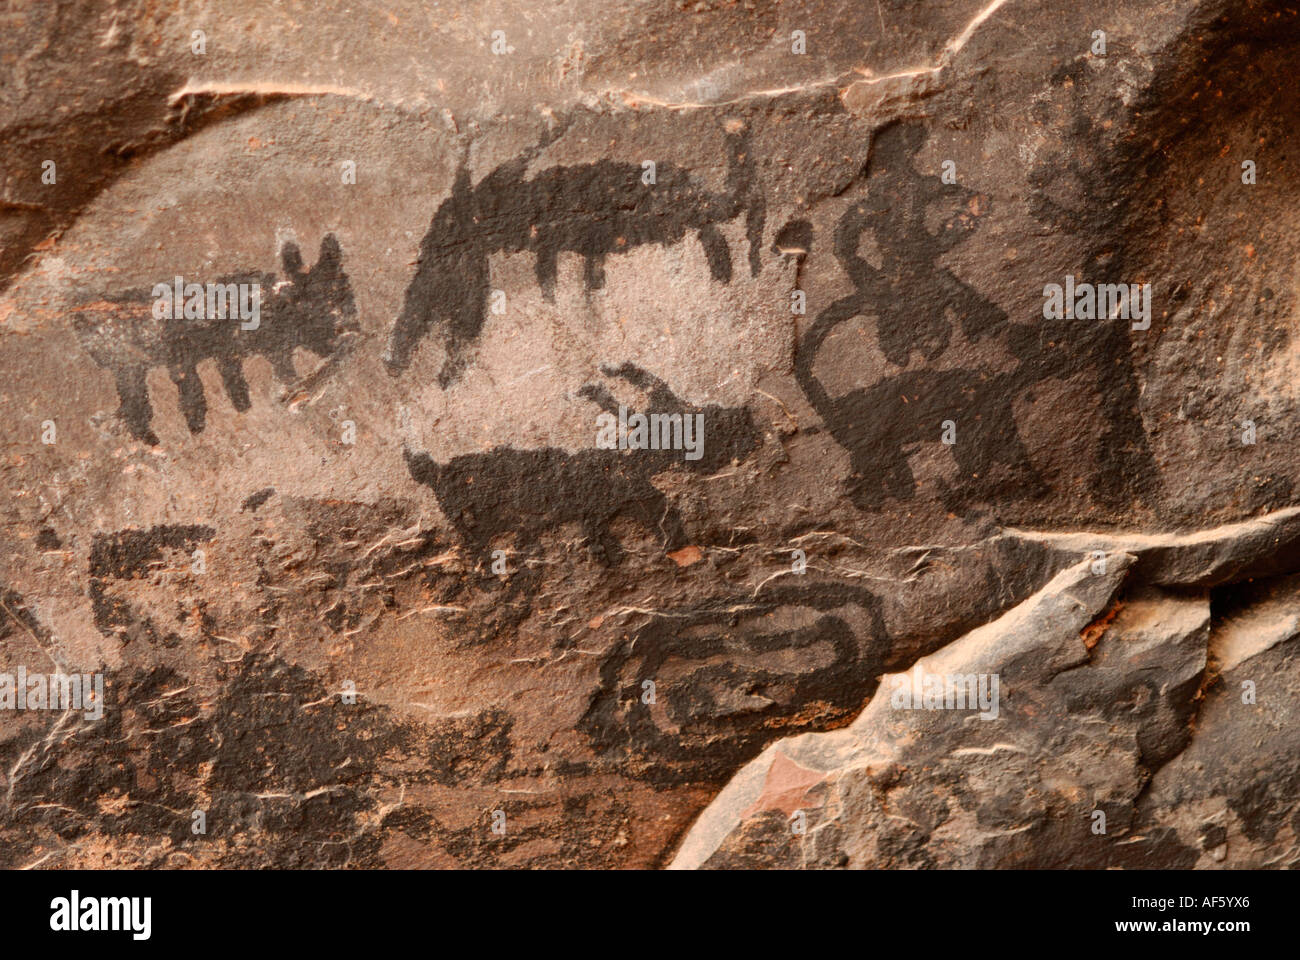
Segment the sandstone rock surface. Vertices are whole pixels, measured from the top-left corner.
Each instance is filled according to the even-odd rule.
[[[6,707],[0,675],[0,864],[11,867],[1287,867],[1300,858],[1300,588],[1297,223],[1300,14],[1285,0],[892,0],[285,3],[43,0],[0,11],[0,673],[101,675],[102,711]],[[702,420],[701,451],[603,449],[597,419],[623,410]],[[898,676],[998,677],[998,713],[892,706]],[[159,289],[192,283],[259,291],[258,316],[158,316]],[[1052,312],[1049,286],[1122,285],[1133,297]]]

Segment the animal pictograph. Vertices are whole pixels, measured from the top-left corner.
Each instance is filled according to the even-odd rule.
[[[565,131],[567,124],[560,124],[537,144],[473,184],[466,161],[460,164],[449,197],[440,205],[420,246],[415,274],[406,291],[385,360],[391,375],[406,370],[422,337],[437,331],[447,354],[437,380],[444,390],[459,379],[468,360],[467,353],[481,335],[489,293],[489,255],[530,251],[535,257],[535,275],[546,300],[554,300],[559,253],[575,253],[584,257],[584,278],[587,290],[604,286],[604,261],[610,254],[625,253],[643,244],[677,244],[692,230],[697,232],[715,281],[730,283],[733,270],[731,252],[717,225],[745,216],[751,274],[759,274],[765,209],[748,130],[726,133],[726,189],[720,193],[711,192],[687,170],[667,162],[657,165],[654,185],[642,182],[643,167],[604,159],[589,164],[551,167],[527,178],[529,164]]]
[[[606,376],[619,378],[647,392],[651,411],[688,415],[703,414],[706,431],[702,458],[688,461],[679,450],[610,450],[593,448],[572,452],[557,448],[519,449],[503,445],[482,453],[461,455],[441,464],[425,453],[404,452],[408,468],[414,480],[431,488],[446,516],[471,551],[482,556],[496,536],[514,535],[520,545],[534,545],[541,534],[571,522],[579,524],[599,557],[611,565],[620,561],[623,552],[608,527],[618,515],[632,516],[661,538],[666,550],[676,549],[689,542],[678,510],[650,480],[673,467],[708,476],[734,461],[744,461],[761,443],[761,434],[747,407],[691,406],[682,401],[658,378],[629,363],[617,368],[602,367]],[[579,393],[610,414],[617,414],[618,405],[606,387],[588,384]]]
[[[145,378],[151,368],[164,367],[178,390],[179,402],[191,434],[201,433],[206,426],[207,401],[197,368],[204,360],[215,360],[227,396],[236,410],[244,413],[252,406],[242,364],[256,355],[269,359],[275,378],[284,385],[296,382],[293,351],[301,347],[324,359],[337,357],[344,334],[358,330],[351,284],[342,266],[342,251],[332,233],[323,238],[316,264],[306,270],[298,247],[290,241],[281,247],[282,281],[270,273],[247,272],[219,277],[218,285],[258,284],[261,295],[261,315],[256,329],[242,329],[238,317],[154,319],[154,294],[148,289],[131,290],[79,307],[74,322],[77,335],[98,366],[113,371],[120,403],[120,414],[134,438],[156,446],[160,442],[152,427],[153,412]]]
[[[952,510],[994,497],[1007,481],[991,475],[995,466],[1004,466],[1020,495],[1033,497],[1046,491],[1017,431],[1012,405],[1031,367],[1000,373],[975,369],[906,370],[833,398],[814,372],[816,359],[828,336],[841,324],[858,316],[874,316],[880,348],[889,364],[905,367],[914,351],[928,361],[938,358],[950,345],[954,317],[970,342],[1003,331],[1014,349],[1028,347],[1027,341],[999,308],[937,263],[940,256],[974,231],[977,222],[964,211],[945,221],[936,235],[926,229],[926,210],[933,203],[971,200],[972,193],[916,171],[911,161],[926,139],[923,128],[898,123],[877,134],[868,168],[870,196],[846,210],[835,228],[835,255],[856,289],[821,312],[799,342],[795,365],[796,381],[836,442],[849,453],[851,464],[845,492],[860,510],[877,509],[888,499],[908,500],[915,496],[916,480],[908,461],[918,444],[940,440],[940,425],[948,419],[960,424],[960,437],[951,449],[961,476],[955,485],[942,489],[943,499]],[[858,252],[862,235],[870,234],[878,249],[881,266],[876,268]]]

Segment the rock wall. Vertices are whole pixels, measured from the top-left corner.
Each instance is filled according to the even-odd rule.
[[[659,0],[275,5],[46,0],[0,14],[0,477],[0,864],[11,867],[1290,867],[1300,832],[1300,507],[1295,506],[1297,227],[1300,14],[1284,0],[907,0],[714,3]],[[50,676],[76,676],[97,693],[72,703]]]

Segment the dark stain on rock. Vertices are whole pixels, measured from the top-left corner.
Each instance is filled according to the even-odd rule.
[[[457,172],[450,197],[440,205],[421,244],[416,269],[391,338],[385,364],[394,376],[406,369],[420,340],[431,331],[440,332],[447,355],[437,380],[445,390],[462,375],[469,350],[479,337],[489,294],[489,256],[494,253],[533,252],[537,280],[547,300],[554,300],[558,254],[569,251],[585,257],[584,281],[588,290],[604,286],[604,258],[642,245],[679,243],[691,229],[697,231],[715,281],[729,283],[732,276],[731,252],[717,226],[745,213],[751,274],[758,275],[765,206],[757,178],[749,131],[726,134],[727,185],[724,193],[712,194],[686,170],[671,164],[658,164],[655,185],[642,184],[642,167],[603,159],[589,164],[553,167],[526,179],[529,164],[566,130],[563,123],[532,148],[494,170],[475,186],[464,161]]]
[[[164,562],[164,551],[193,552],[199,544],[210,540],[217,534],[214,528],[201,525],[159,525],[146,530],[124,530],[109,534],[95,534],[89,561],[90,596],[96,629],[106,637],[115,637],[127,642],[137,638],[171,647],[181,642],[178,635],[160,630],[148,616],[141,618],[126,600],[108,596],[107,589],[112,581],[140,580],[150,576],[155,566]]]
[[[105,681],[111,700],[100,721],[80,720],[68,735],[19,762],[47,731],[25,730],[0,745],[4,769],[16,771],[4,824],[28,837],[46,830],[69,842],[93,833],[122,840],[135,836],[172,841],[158,855],[219,845],[218,866],[322,867],[367,860],[377,851],[380,839],[366,832],[360,818],[377,806],[371,788],[381,754],[409,749],[414,730],[391,722],[385,709],[363,701],[347,706],[310,673],[269,658],[258,657],[227,669],[219,697],[210,705],[191,689],[191,680],[167,668],[110,672]],[[20,864],[28,843],[0,844],[0,860],[10,867]],[[206,812],[206,835],[191,833],[194,810]]]
[[[242,363],[256,355],[270,360],[275,378],[286,386],[297,381],[292,352],[301,347],[323,358],[335,358],[341,347],[341,336],[356,329],[356,311],[349,281],[342,268],[342,251],[332,233],[322,240],[317,263],[306,271],[297,245],[287,242],[280,251],[285,280],[277,284],[275,274],[248,272],[223,276],[213,281],[218,284],[259,284],[262,292],[259,327],[244,331],[237,316],[220,319],[153,319],[153,288],[132,290],[78,307],[74,321],[76,333],[98,366],[113,371],[121,406],[119,411],[134,438],[156,446],[160,443],[151,426],[153,412],[148,395],[146,375],[150,368],[165,367],[178,391],[180,405],[192,435],[204,431],[208,403],[196,367],[205,360],[216,361],[226,394],[236,410],[244,413],[252,406]],[[173,277],[159,282],[172,284]]]
[[[513,722],[509,715],[499,709],[487,709],[465,718],[452,718],[435,723],[429,735],[428,766],[429,774],[434,782],[445,785],[455,785],[470,781],[477,783],[496,783],[503,777],[513,753],[511,737]]]
[[[494,803],[492,809],[484,810],[471,826],[449,827],[430,812],[409,807],[395,810],[384,818],[383,829],[398,831],[418,842],[437,848],[452,856],[461,868],[485,869],[503,867],[609,869],[626,866],[623,849],[627,843],[627,824],[633,820],[633,809],[623,800],[602,791],[563,798],[557,806],[555,799],[514,796]],[[498,810],[506,816],[506,833],[497,835],[492,830],[493,816]]]
[[[241,512],[251,511],[256,512],[258,508],[265,504],[275,492],[274,487],[268,487],[254,493],[245,499],[241,505]]]

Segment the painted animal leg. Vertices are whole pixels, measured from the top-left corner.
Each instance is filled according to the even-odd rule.
[[[174,369],[169,373],[173,382],[177,386],[181,408],[184,413],[188,428],[193,435],[204,431],[206,416],[206,400],[201,381],[194,366],[182,370]]]
[[[444,390],[459,379],[468,362],[470,349],[478,340],[486,317],[490,280],[488,258],[477,254],[460,257],[457,264],[457,275],[460,279],[460,292],[455,294],[451,302],[444,306],[446,321],[446,358],[438,377],[439,387]]]
[[[251,406],[248,386],[242,371],[242,361],[237,357],[228,357],[221,360],[219,367],[225,390],[235,409],[242,413],[247,411]]]
[[[127,425],[133,437],[155,446],[159,445],[159,441],[151,428],[152,411],[148,398],[145,366],[133,365],[115,370],[115,380],[120,403],[119,414]]]
[[[538,247],[535,266],[535,275],[546,302],[554,304],[558,269],[558,251],[554,248]]]
[[[605,277],[603,261],[603,257],[597,256],[587,256],[584,262],[584,283],[587,290],[603,289],[605,285]]]
[[[899,449],[896,455],[896,459],[884,476],[883,481],[884,488],[890,495],[899,500],[911,499],[915,494],[916,484],[915,477],[903,451]]]
[[[1034,466],[1016,426],[1012,409],[1008,405],[1000,412],[999,421],[1006,426],[1002,437],[993,443],[993,456],[1000,462],[1006,465],[1021,486],[1021,492],[1024,496],[1032,498],[1047,494],[1050,490]]]
[[[732,267],[730,250],[725,239],[713,224],[707,224],[699,229],[699,237],[707,258],[713,278],[725,284],[730,282],[732,275]]]

